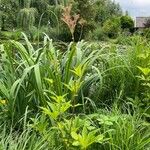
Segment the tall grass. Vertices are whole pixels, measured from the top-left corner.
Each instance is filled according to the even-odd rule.
[[[99,45],[87,43],[83,41],[76,43],[70,43],[64,52],[54,46],[52,41],[46,34],[42,45],[38,48],[30,43],[25,34],[23,34],[24,38],[24,45],[16,41],[8,41],[7,43],[0,45],[0,122],[5,122],[0,133],[1,134],[0,143],[1,149],[37,149],[41,150],[46,149],[102,149],[106,150],[108,149],[143,150],[149,148],[149,122],[148,124],[149,114],[148,108],[149,102],[149,72],[145,74],[145,69],[149,70],[149,44],[141,43],[141,39],[137,39],[128,46],[117,45],[105,43]],[[116,103],[120,108],[113,112],[113,104]],[[108,111],[99,112],[103,108]],[[143,76],[145,80],[143,82]],[[36,141],[34,146],[34,141]]]
[[[26,46],[16,41],[11,41],[5,45],[1,45],[1,64],[0,93],[1,99],[5,100],[5,106],[8,113],[8,117],[19,120],[24,114],[27,105],[31,111],[37,111],[39,106],[47,107],[47,102],[51,102],[51,96],[60,96],[67,95],[67,101],[71,100],[71,103],[77,104],[78,102],[76,97],[84,84],[84,87],[98,75],[97,71],[89,77],[87,73],[92,67],[92,65],[97,58],[99,57],[100,53],[98,50],[91,51],[90,46],[82,42],[75,44],[71,43],[65,53],[58,50],[54,47],[51,40],[45,35],[43,46],[36,50],[31,44],[28,40],[24,34]],[[84,90],[88,91],[88,87]]]
[[[142,102],[143,97],[144,89],[138,77],[139,76],[141,75],[140,70],[139,72],[138,66],[142,66],[144,68],[149,68],[149,44],[140,38],[135,37],[137,38],[130,40],[130,45],[127,45],[125,42],[124,45],[118,45],[110,43],[109,44],[97,45],[96,48],[104,48],[102,57],[100,57],[94,65],[97,67],[101,75],[101,87],[98,82],[98,84],[94,84],[89,95],[87,96],[95,100],[98,106],[99,103],[100,105],[104,104],[104,106],[108,105],[109,106],[117,100],[122,106],[122,104],[127,102],[129,97],[135,99],[138,97]],[[144,61],[145,56],[148,56],[145,60]]]

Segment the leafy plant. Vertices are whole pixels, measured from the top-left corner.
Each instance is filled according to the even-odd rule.
[[[2,149],[37,149],[41,150],[60,149],[87,149],[91,150],[102,149],[110,149],[115,150],[119,149],[144,150],[149,148],[150,139],[149,130],[149,80],[150,71],[149,68],[149,45],[140,37],[131,38],[130,45],[116,45],[112,43],[87,43],[83,41],[77,43],[73,42],[66,46],[64,50],[55,46],[50,38],[44,33],[44,41],[37,45],[32,45],[25,34],[23,34],[24,39],[23,42],[12,41],[12,40],[0,45],[0,121],[3,125],[0,129],[0,145]]]
[[[129,30],[133,29],[134,25],[134,22],[130,16],[126,15],[124,17],[123,15],[120,19],[121,27],[123,30],[128,29]]]
[[[104,22],[103,27],[103,32],[110,38],[116,38],[118,35],[120,31],[120,22],[119,18],[113,18],[113,22],[112,23],[112,19],[109,19]]]
[[[104,141],[104,136],[101,134],[95,135],[97,134],[99,130],[88,131],[87,127],[85,125],[82,130],[81,134],[77,134],[76,132],[72,132],[71,135],[74,140],[75,141],[71,144],[74,146],[80,146],[81,149],[85,150],[94,143],[103,143]]]
[[[40,108],[44,111],[42,112],[46,114],[52,119],[57,120],[59,116],[63,117],[63,115],[71,106],[71,101],[66,102],[65,98],[65,94],[64,96],[58,96],[50,97],[55,101],[50,103],[49,101],[48,104],[49,108],[46,108],[42,107]]]

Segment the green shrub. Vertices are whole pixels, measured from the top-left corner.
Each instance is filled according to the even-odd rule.
[[[107,144],[103,147],[106,149],[118,150],[123,149],[142,150],[148,149],[148,148],[150,145],[150,141],[149,136],[150,138],[149,129],[149,124],[139,119],[138,118],[138,117],[124,114],[118,114],[120,115],[113,114],[115,115],[108,115],[110,116],[104,115],[100,115],[102,116],[98,119],[100,124],[102,125],[103,130],[107,132],[106,135],[107,138],[108,136],[108,144]]]
[[[16,40],[20,40],[21,38],[21,30],[16,30],[12,32],[5,31],[1,31],[0,34],[0,39],[5,40],[10,40],[11,39]]]
[[[126,16],[122,16],[120,19],[121,27],[123,30],[128,29],[130,31],[133,27],[134,29],[134,23],[133,19],[129,16],[125,15]]]
[[[103,30],[106,35],[110,38],[116,38],[118,35],[120,31],[120,22],[119,18],[111,18],[113,19],[109,19],[104,22],[103,26]]]
[[[16,41],[10,41],[0,46],[0,124],[2,124],[0,131],[0,148],[4,150],[7,149],[35,149],[39,150],[70,149],[74,150],[79,149],[88,150],[107,149],[118,150],[123,149],[144,150],[149,148],[150,138],[149,123],[145,121],[149,121],[149,92],[150,90],[149,85],[150,71],[149,67],[150,61],[149,43],[143,40],[143,38],[138,36],[132,37],[131,45],[117,45],[110,43],[86,43],[82,41],[77,43],[72,42],[66,47],[66,51],[58,50],[53,44],[51,39],[45,34],[43,45],[32,46],[25,34],[23,34],[25,40],[21,43]]]
[[[0,95],[3,99],[7,101],[6,106],[8,117],[12,118],[13,120],[17,120],[22,117],[27,106],[30,105],[29,109],[33,111],[37,111],[39,106],[43,107],[48,106],[47,102],[51,100],[51,96],[60,96],[67,95],[66,102],[71,101],[71,104],[76,105],[80,100],[76,101],[78,94],[81,90],[83,85],[86,86],[94,77],[99,75],[95,72],[91,77],[87,76],[87,70],[91,68],[92,64],[99,54],[98,50],[91,51],[91,49],[87,50],[87,46],[82,42],[75,44],[71,43],[68,47],[67,51],[63,54],[59,51],[55,49],[49,37],[45,36],[44,41],[44,46],[40,45],[41,49],[32,46],[24,34],[25,42],[23,44],[12,40],[9,44],[5,45],[1,45],[0,49],[2,54],[1,61],[0,61],[2,68],[0,75]],[[11,67],[8,69],[3,69],[8,66]],[[14,50],[17,53],[14,56]],[[7,60],[7,64],[5,61],[5,56]],[[74,112],[74,107],[72,111]],[[7,76],[7,79],[4,77]],[[88,90],[87,88],[84,90]],[[47,91],[45,94],[45,90]],[[94,54],[97,53],[97,55]]]
[[[101,26],[98,26],[96,29],[89,33],[89,35],[87,37],[88,41],[90,39],[92,41],[107,41],[108,37],[107,36],[104,32]]]
[[[44,37],[44,33],[48,33],[49,32],[49,28],[46,26],[42,26],[39,28],[38,28],[34,26],[32,26],[29,30],[25,30],[27,31],[25,32],[30,41],[36,42],[37,41],[42,41]]]

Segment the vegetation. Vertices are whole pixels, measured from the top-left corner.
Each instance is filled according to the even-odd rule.
[[[98,0],[93,2],[85,0],[58,0],[54,1],[42,0],[16,0],[18,1],[10,0],[0,0],[0,15],[1,23],[0,27],[2,32],[7,31],[11,31],[18,32],[18,29],[26,33],[31,40],[37,41],[42,35],[41,33],[44,32],[55,40],[59,41],[59,40],[67,42],[72,40],[72,33],[69,33],[67,28],[62,19],[62,13],[65,9],[67,7],[71,4],[72,6],[70,10],[70,15],[74,14],[75,15],[79,14],[79,17],[76,23],[76,29],[75,27],[74,38],[76,42],[88,36],[90,32],[94,30],[98,27],[101,28],[106,20],[111,18],[111,16],[118,17],[122,15],[121,9],[119,5],[115,3],[110,0]],[[68,15],[67,13],[63,15]]]
[[[120,19],[121,23],[121,27],[124,31],[126,29],[130,30],[134,28],[134,22],[130,16],[124,15],[126,16],[122,16]]]
[[[103,30],[104,34],[105,34],[110,38],[116,38],[121,30],[120,25],[120,20],[117,18],[114,18],[106,20],[106,22],[104,22]]]
[[[149,53],[150,45],[148,33],[149,29],[145,29],[142,34],[138,32],[133,33],[133,20],[127,15],[123,15],[119,5],[109,0],[98,0],[94,1],[82,0],[54,0],[50,1],[46,0],[0,0],[0,17],[1,21],[0,44],[0,146],[0,150],[100,150],[149,150],[150,144],[150,51]]]
[[[149,111],[149,60],[149,45],[134,43],[134,40],[131,47],[118,47],[114,45],[104,45],[100,46],[93,44],[89,45],[83,42],[76,43],[71,43],[65,53],[55,48],[49,38],[45,36],[43,45],[36,50],[24,35],[26,46],[24,46],[20,43],[15,41],[11,41],[5,44],[1,45],[1,70],[0,79],[1,111],[1,121],[4,128],[1,133],[2,134],[1,145],[2,149],[6,149],[4,146],[12,142],[14,146],[23,149],[32,149],[35,138],[38,144],[34,148],[44,149],[46,145],[48,149],[80,149],[134,149],[138,150],[149,148]],[[13,139],[13,134],[19,135]],[[22,140],[17,144],[18,139]],[[8,141],[3,139],[8,138]],[[122,140],[119,143],[118,139]]]

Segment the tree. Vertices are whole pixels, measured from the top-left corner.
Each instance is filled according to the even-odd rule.
[[[30,29],[34,24],[35,22],[35,18],[37,14],[37,9],[33,7],[31,7],[31,6],[34,1],[35,0],[19,0],[18,2],[18,6],[20,10],[19,9],[17,20],[19,28],[20,27],[26,30],[26,29]]]
[[[89,0],[75,0],[78,14],[80,14],[81,17],[87,21],[93,21],[95,16],[95,10],[93,6]]]
[[[11,0],[0,0],[0,22],[1,30],[5,30],[9,28],[11,28],[15,26],[16,26],[16,16],[15,18],[16,11],[15,7],[12,6],[14,6],[14,2]]]
[[[133,20],[130,16],[126,15],[124,17],[123,15],[120,19],[121,27],[124,31],[124,29],[129,29],[129,30],[133,29],[134,25],[134,21]]]
[[[122,15],[122,11],[120,6],[117,2],[117,5],[116,3],[111,1],[112,0],[97,0],[94,5],[95,10],[96,8],[96,12],[95,21],[98,23],[102,24],[108,19],[113,17],[111,16],[120,16]]]
[[[65,27],[61,20],[63,8],[70,5],[71,2],[72,6],[72,14],[79,14],[81,18],[77,21],[77,25],[74,33],[75,41],[77,41],[87,36],[87,34],[91,32],[92,33],[98,26],[102,26],[105,21],[112,18],[112,16],[116,16],[117,17],[121,15],[121,10],[120,6],[111,0],[0,0],[0,22],[2,30],[9,29],[17,28],[21,28],[24,31],[28,31],[26,32],[32,31],[32,27],[33,29],[34,27],[35,31],[41,27],[41,29],[47,28],[46,32],[47,31],[54,29],[54,31],[58,30],[57,34],[59,35],[56,37],[62,37],[60,36],[61,34],[64,40],[65,35],[67,37],[69,32],[66,32],[66,25]],[[51,33],[46,33],[49,34]]]
[[[94,30],[95,28],[95,22],[94,18],[95,18],[96,11],[93,4],[92,4],[90,0],[75,0],[74,9],[77,14],[80,14],[80,19],[81,17],[83,21],[84,19],[84,26],[80,24],[77,25],[75,32],[75,37],[76,41],[80,40],[80,38],[84,38],[89,32]],[[82,36],[81,34],[82,32]]]
[[[34,8],[24,8],[20,10],[18,16],[18,23],[19,27],[22,27],[24,29],[29,29],[34,25],[35,21],[35,17],[37,13],[37,10]]]
[[[113,19],[109,19],[104,22],[103,27],[103,32],[110,38],[116,38],[117,37],[119,32],[120,32],[120,19],[118,18],[111,18]]]

